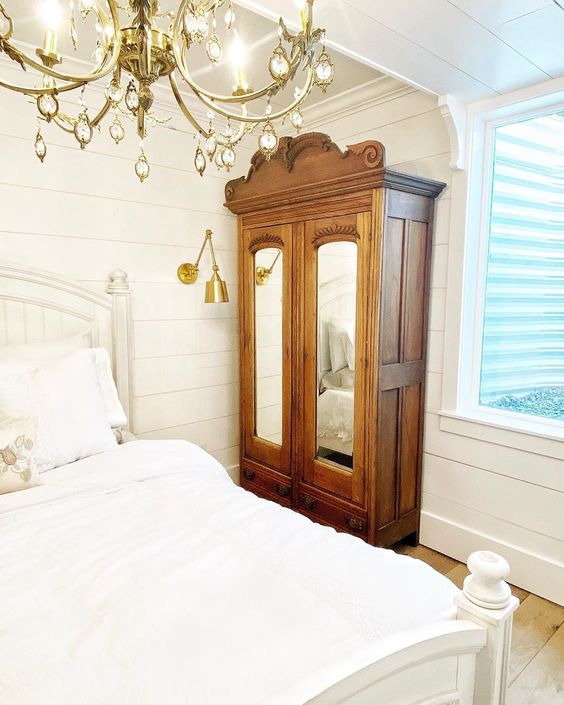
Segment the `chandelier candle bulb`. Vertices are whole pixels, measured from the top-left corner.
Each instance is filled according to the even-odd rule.
[[[231,62],[235,71],[235,84],[233,94],[235,95],[246,94],[249,90],[249,86],[246,74],[246,50],[241,38],[237,35],[234,40],[231,49]]]
[[[308,13],[307,0],[296,0],[296,4],[299,10],[302,29],[303,33],[307,31],[308,23]]]

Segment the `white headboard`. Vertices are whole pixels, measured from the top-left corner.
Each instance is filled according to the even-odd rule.
[[[356,321],[355,299],[357,279],[356,274],[345,274],[320,285],[318,294],[319,322],[319,339],[318,368],[320,374],[331,369],[331,363],[329,349],[328,322],[331,317],[341,320]]]
[[[6,345],[55,340],[88,331],[92,347],[106,347],[110,353],[117,389],[131,426],[132,420],[131,363],[133,355],[130,307],[130,289],[126,272],[117,269],[110,275],[105,294],[98,294],[70,280],[50,272],[9,263],[0,262],[0,345]]]

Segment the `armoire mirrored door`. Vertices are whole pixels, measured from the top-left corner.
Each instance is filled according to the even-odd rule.
[[[291,226],[282,225],[270,228],[249,229],[243,232],[243,248],[242,285],[245,304],[243,312],[244,322],[241,363],[242,388],[241,413],[244,418],[244,435],[242,439],[245,456],[286,474],[290,474],[291,355],[292,257]]]
[[[302,413],[303,419],[304,449],[302,481],[360,504],[364,499],[365,439],[364,431],[367,394],[366,364],[367,360],[367,325],[370,302],[367,280],[370,251],[370,213],[349,215],[305,222],[304,255],[304,308],[303,343],[306,354],[304,358],[304,396]]]

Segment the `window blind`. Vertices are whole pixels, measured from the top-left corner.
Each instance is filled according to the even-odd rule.
[[[495,136],[492,191],[483,329],[480,392],[480,403],[512,407],[504,397],[542,391],[541,397],[564,395],[564,114],[553,114],[523,121],[497,128]],[[527,409],[529,414],[559,416],[553,411],[547,412],[547,405],[541,402]],[[564,418],[564,407],[559,404]]]

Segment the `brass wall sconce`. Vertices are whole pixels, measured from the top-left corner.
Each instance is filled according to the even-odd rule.
[[[209,241],[212,261],[212,275],[210,280],[206,282],[205,299],[205,303],[224,303],[229,302],[228,292],[226,282],[219,277],[219,268],[216,261],[212,238],[212,232],[209,228],[206,232],[204,240],[195,264],[189,263],[184,263],[180,265],[177,271],[178,279],[185,284],[194,284],[197,280],[199,272],[199,264],[206,245]]]
[[[279,250],[270,268],[268,268],[261,266],[256,267],[255,276],[256,284],[261,287],[267,283],[272,272],[281,254],[281,250]]]

